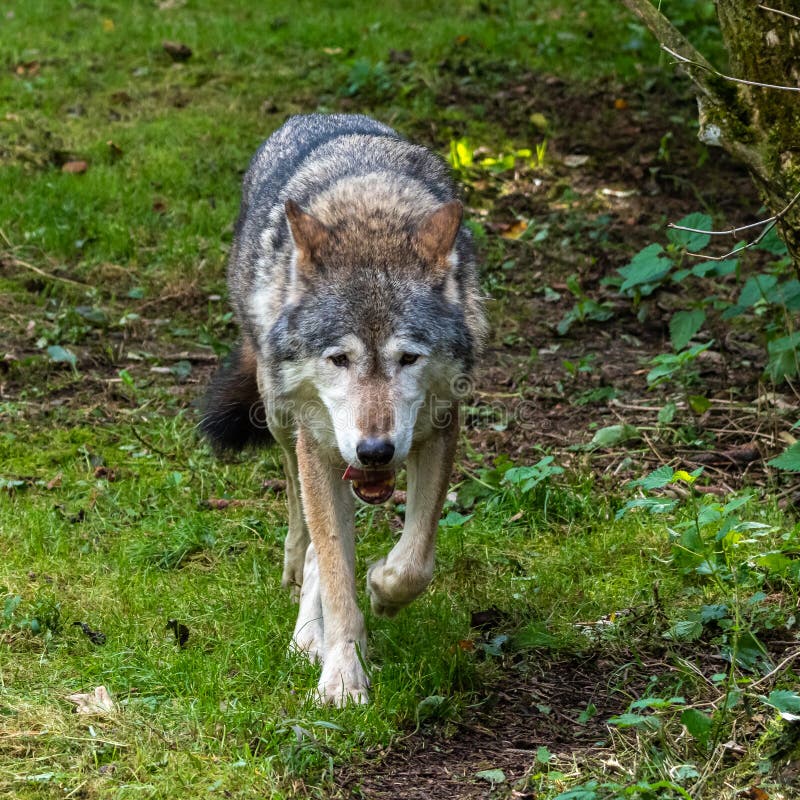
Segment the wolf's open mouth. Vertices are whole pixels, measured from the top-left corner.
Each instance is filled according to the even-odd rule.
[[[343,474],[342,479],[352,481],[352,489],[356,496],[364,502],[370,504],[379,504],[385,502],[392,497],[395,486],[395,471],[390,469],[374,469],[362,470],[349,465]]]

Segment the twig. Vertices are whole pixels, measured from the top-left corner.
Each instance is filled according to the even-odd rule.
[[[762,4],[759,4],[758,7],[763,10],[771,12],[777,14],[785,16],[796,21],[800,22],[800,17],[785,11],[778,9],[772,8]]]
[[[800,655],[800,648],[789,655],[772,670],[760,679],[750,684],[748,688],[751,689],[760,684],[766,681],[771,677],[781,671],[783,668]]]
[[[168,458],[172,458],[172,455],[160,449],[154,445],[139,433],[135,426],[131,425],[131,431],[136,439],[146,447],[162,457]]]
[[[777,84],[771,84],[734,77],[720,72],[708,64],[693,60],[683,56],[665,45],[661,43],[661,48],[680,62],[686,64],[705,70],[723,79],[736,83],[765,88],[789,91],[800,92],[800,86],[796,87]]]
[[[50,280],[56,281],[60,281],[83,288],[87,288],[85,284],[64,277],[53,275],[33,265],[19,259],[13,254],[17,247],[11,241],[4,231],[0,228],[0,236],[9,248],[12,265],[24,267]]]
[[[733,228],[729,230],[718,231],[699,229],[668,223],[667,227],[672,229],[715,236],[734,235],[742,231],[761,226],[776,220],[774,216],[767,219],[763,220],[747,225]]]
[[[800,191],[794,195],[794,196],[784,208],[772,217],[757,224],[766,224],[766,226],[762,231],[755,239],[740,246],[721,256],[712,256],[704,254],[692,252],[688,252],[687,255],[698,258],[715,261],[721,261],[742,251],[753,247],[763,240],[766,236],[800,199]],[[698,230],[694,232],[712,234],[715,232]],[[671,225],[667,226],[681,229],[676,226]]]
[[[22,267],[32,271],[45,278],[52,281],[60,281],[84,289],[88,288],[86,284],[64,277],[51,274],[29,263],[12,256],[11,261],[11,265]]]

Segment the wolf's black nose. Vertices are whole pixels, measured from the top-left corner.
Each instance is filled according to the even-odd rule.
[[[359,460],[364,466],[383,466],[387,464],[392,460],[395,450],[394,445],[387,439],[375,437],[368,437],[360,441],[356,448],[356,453]]]

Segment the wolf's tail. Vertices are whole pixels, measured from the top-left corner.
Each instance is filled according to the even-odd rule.
[[[274,440],[266,424],[264,405],[259,392],[257,380],[257,358],[255,350],[248,340],[244,340],[236,345],[226,362],[213,377],[205,397],[199,429],[217,452],[229,450],[238,451],[248,446],[262,447],[271,444]]]

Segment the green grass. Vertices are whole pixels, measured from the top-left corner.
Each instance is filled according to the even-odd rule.
[[[373,692],[369,708],[322,709],[309,702],[318,670],[286,651],[297,609],[279,587],[286,518],[283,499],[263,490],[263,480],[281,477],[276,454],[269,452],[221,464],[196,440],[196,407],[212,354],[224,352],[235,334],[224,298],[224,265],[237,208],[240,177],[254,148],[291,112],[343,110],[371,112],[445,153],[453,137],[497,150],[537,145],[539,130],[507,130],[481,106],[448,102],[453,87],[469,85],[490,93],[529,71],[588,85],[604,74],[631,86],[667,70],[654,45],[614,2],[467,2],[443,10],[429,3],[192,2],[62,3],[28,0],[10,5],[0,23],[0,339],[17,357],[0,365],[0,593],[7,608],[0,621],[0,795],[27,798],[290,797],[330,793],[333,772],[418,727],[425,698],[447,697],[442,720],[456,719],[519,660],[598,651],[627,664],[666,647],[663,632],[705,602],[736,602],[749,629],[760,632],[787,625],[798,590],[776,569],[747,565],[771,548],[793,555],[798,530],[771,501],[748,509],[748,519],[769,526],[764,537],[735,551],[743,579],[731,588],[678,568],[667,529],[690,515],[613,517],[624,500],[616,481],[578,469],[523,494],[486,471],[477,483],[466,474],[460,492],[486,492],[473,507],[464,494],[446,510],[475,516],[442,526],[436,577],[429,593],[392,621],[368,616]],[[671,742],[620,737],[618,754],[643,782],[662,780],[678,756],[708,764],[708,755]],[[390,549],[397,524],[390,510],[360,510],[359,586],[367,565]],[[673,1],[661,4],[716,54],[707,5]],[[106,685],[119,706],[112,715],[89,718],[73,714],[67,695]],[[590,753],[578,770],[536,778],[543,799],[602,772]],[[498,655],[470,627],[471,613],[494,608],[504,613]],[[162,49],[163,39],[183,41],[195,52],[188,62],[175,65]],[[80,353],[79,370],[50,361],[48,345]],[[502,240],[490,242],[488,281],[501,281]],[[683,690],[705,699],[710,689],[697,676],[680,676]],[[601,635],[587,639],[584,628],[623,611]],[[65,174],[60,166],[71,159],[88,161],[85,174]],[[166,625],[173,619],[189,628],[184,648]],[[748,755],[746,776],[754,775],[767,744]],[[76,622],[106,634],[105,644],[92,644]],[[219,511],[203,505],[214,497],[244,501]],[[653,677],[664,693],[679,679],[666,672]],[[716,630],[701,645],[719,651],[725,634]],[[747,605],[757,590],[781,601]],[[412,54],[392,61],[389,50]],[[685,656],[678,643],[667,657]]]

